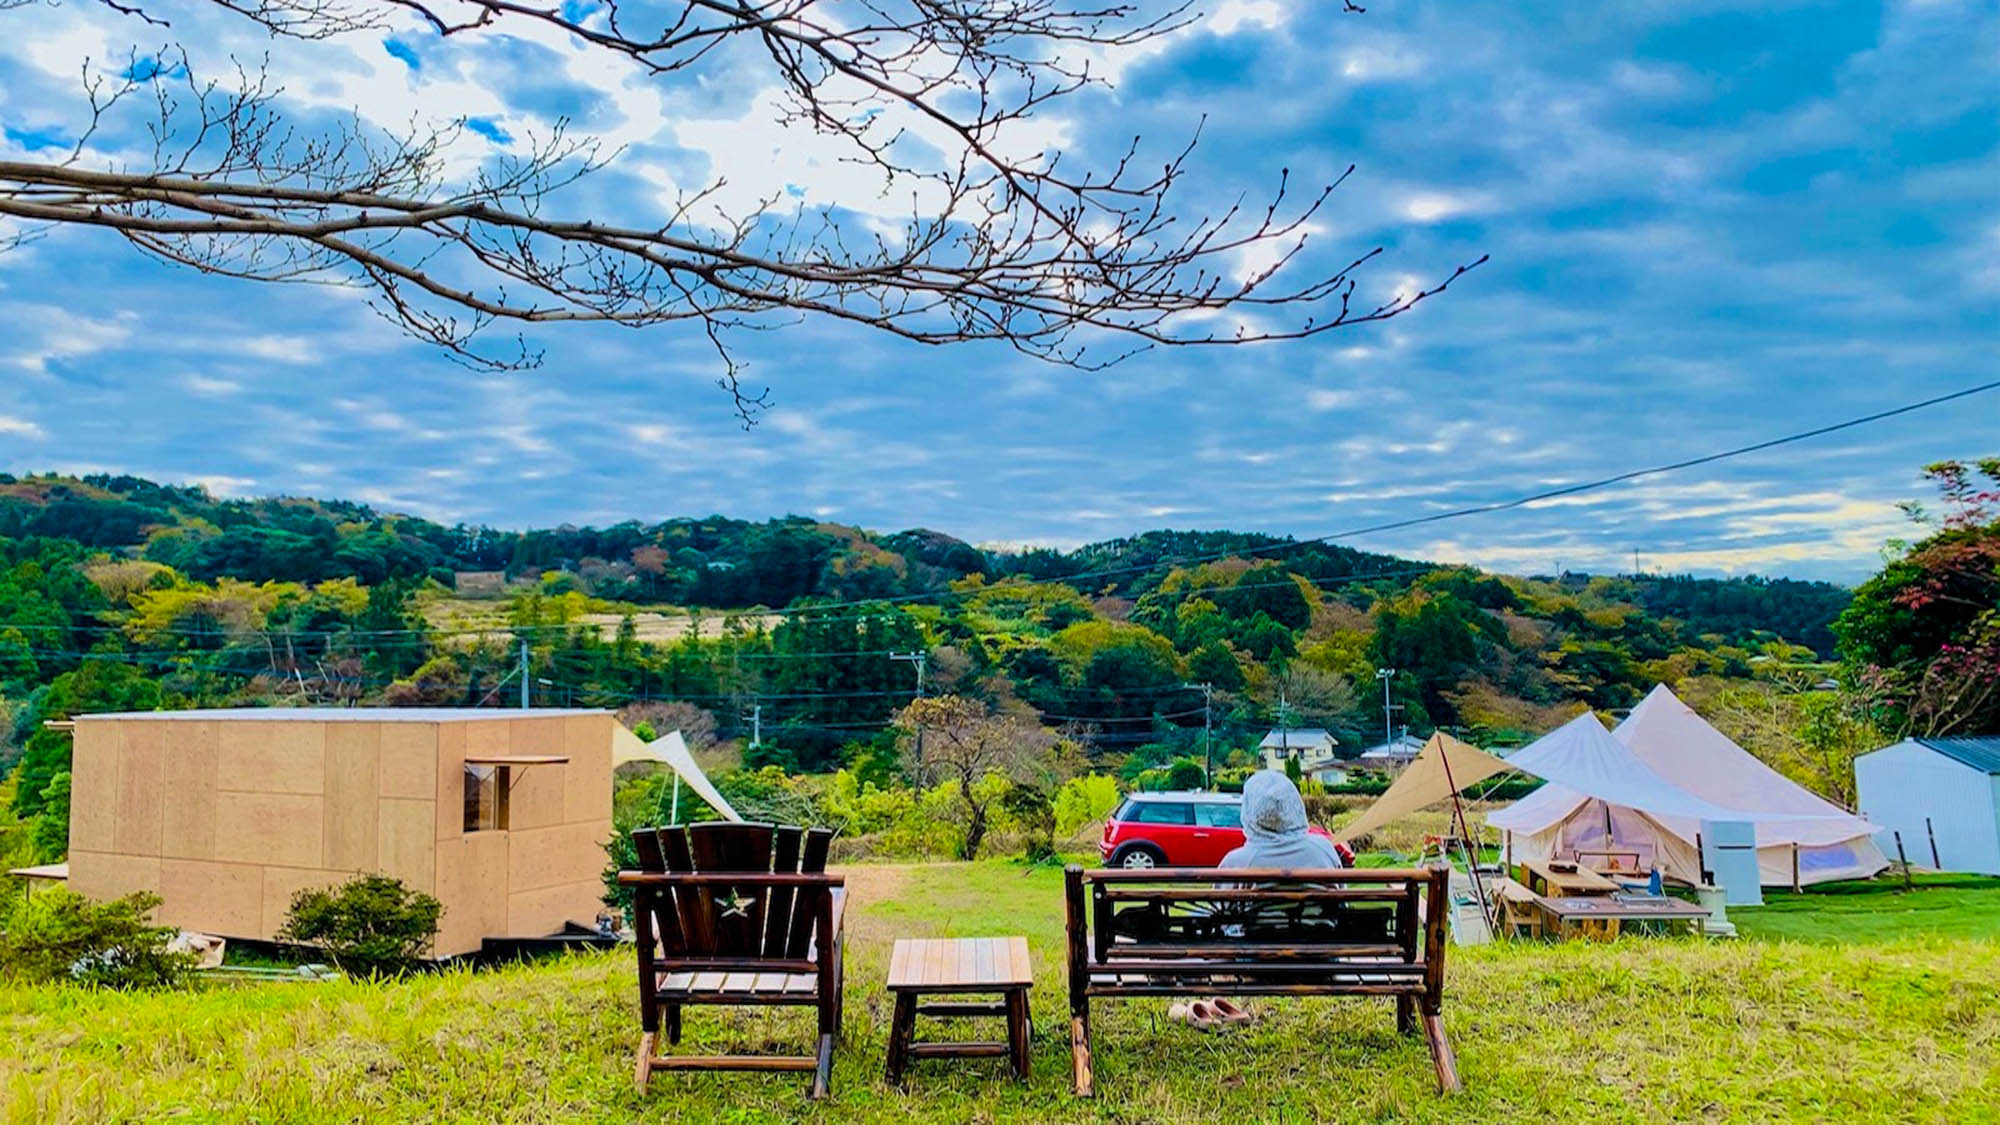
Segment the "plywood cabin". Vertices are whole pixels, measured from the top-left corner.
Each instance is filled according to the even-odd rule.
[[[305,888],[331,886],[363,873],[385,873],[438,898],[445,908],[432,955],[441,958],[476,952],[487,938],[540,937],[597,917],[605,843],[611,832],[611,753],[614,716],[597,710],[241,709],[81,715],[75,722],[69,886],[98,900],[148,890],[164,899],[156,917],[164,924],[235,938],[271,941],[284,923],[293,895]]]

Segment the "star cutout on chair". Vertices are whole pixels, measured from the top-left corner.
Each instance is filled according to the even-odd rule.
[[[747,918],[749,910],[756,905],[757,897],[753,895],[745,896],[736,888],[731,888],[727,898],[719,899],[718,903],[722,908],[721,917],[726,918],[734,917]]]

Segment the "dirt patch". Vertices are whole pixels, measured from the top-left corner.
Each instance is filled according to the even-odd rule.
[[[845,877],[850,908],[846,914],[845,923],[848,933],[858,940],[872,942],[887,942],[898,930],[907,929],[907,923],[900,919],[883,917],[865,909],[865,905],[899,901],[911,877],[916,864],[862,864],[832,868]]]

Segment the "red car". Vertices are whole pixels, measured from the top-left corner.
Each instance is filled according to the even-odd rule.
[[[1129,868],[1178,867],[1216,867],[1228,852],[1243,844],[1240,794],[1188,791],[1131,794],[1107,819],[1100,844],[1100,856],[1108,866]],[[1344,843],[1333,842],[1346,864],[1353,864],[1353,853]],[[1308,831],[1331,840],[1331,834],[1315,824]]]

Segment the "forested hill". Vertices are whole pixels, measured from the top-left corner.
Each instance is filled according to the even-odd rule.
[[[717,517],[519,532],[439,524],[346,502],[292,499],[230,500],[132,478],[0,477],[0,712],[11,720],[0,755],[19,812],[58,819],[67,797],[68,738],[42,722],[93,711],[208,706],[512,706],[525,655],[533,703],[608,707],[717,740],[742,739],[749,763],[817,772],[844,765],[892,777],[899,711],[915,699],[920,653],[929,691],[1069,733],[1093,760],[1140,769],[1210,748],[1239,766],[1273,724],[1326,727],[1350,753],[1381,737],[1384,702],[1413,733],[1449,726],[1484,744],[1509,745],[1551,729],[1581,707],[1628,708],[1656,683],[1821,682],[1828,624],[1850,598],[1838,587],[1787,581],[1503,575],[1255,534],[1159,531],[1067,551],[992,552],[922,528],[886,534],[795,518],[754,523]]]
[[[450,588],[464,572],[501,572],[508,580],[564,571],[590,596],[619,601],[731,609],[787,606],[799,599],[863,600],[940,594],[968,576],[1064,582],[1093,597],[1142,598],[1179,566],[1231,558],[1281,560],[1285,571],[1317,584],[1340,583],[1365,596],[1400,590],[1443,567],[1340,546],[1228,531],[1155,531],[1066,550],[986,551],[943,532],[919,528],[886,534],[798,517],[753,522],[717,516],[515,531],[460,524],[448,526],[347,501],[296,498],[218,499],[199,486],[164,485],[132,476],[0,476],[0,538],[57,538],[116,555],[159,563],[190,579],[315,583],[349,577],[368,587],[389,581],[429,579]],[[1559,580],[1563,588],[1592,588],[1687,630],[1737,642],[1782,638],[1828,656],[1834,644],[1828,625],[1848,602],[1848,590],[1825,583],[1763,578],[1700,579],[1683,576],[1623,576],[1607,580],[1571,572]]]

